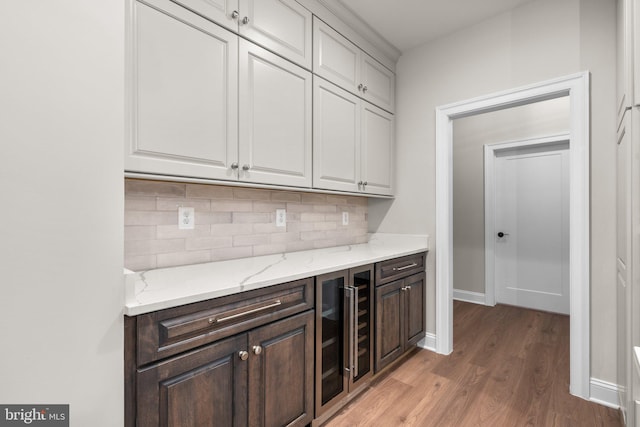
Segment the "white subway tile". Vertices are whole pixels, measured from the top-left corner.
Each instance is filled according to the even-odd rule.
[[[266,245],[257,245],[253,246],[253,256],[269,255],[274,254],[286,252],[286,244],[268,244]]]
[[[275,191],[271,193],[271,200],[279,202],[294,202],[298,203],[301,202],[301,195],[300,193],[280,191]]]
[[[166,253],[182,251],[185,249],[185,243],[184,239],[167,239],[163,240],[131,240],[125,241],[124,250],[125,256],[134,255],[144,255]]]
[[[321,213],[312,213],[302,212],[300,218],[302,222],[321,222],[325,221],[325,214]]]
[[[322,204],[327,203],[327,198],[325,194],[309,193],[302,193],[302,203],[317,204]]]
[[[193,207],[196,212],[203,211],[210,211],[211,205],[210,200],[203,199],[189,198],[173,198],[157,197],[157,211],[171,211],[176,210],[180,207]]]
[[[241,247],[237,247],[216,249],[211,249],[211,261],[220,261],[225,260],[242,258],[251,257],[253,253],[251,246],[245,246]]]
[[[232,216],[232,223],[268,223],[272,220],[268,213],[252,213],[234,212]]]
[[[270,243],[270,236],[267,234],[262,234],[258,235],[241,235],[233,237],[233,247],[241,246],[245,246],[264,245]]]
[[[253,234],[253,225],[250,223],[243,223],[235,224],[215,224],[211,225],[211,235],[216,236],[227,236],[240,235]]]
[[[125,194],[130,195],[160,196],[173,197],[184,197],[186,192],[186,184],[180,183],[160,181],[129,179],[125,179]]]
[[[252,212],[253,208],[253,203],[249,200],[228,200],[216,200],[212,201],[211,206],[211,210],[215,212]]]
[[[178,218],[177,211],[173,212],[169,212],[163,211],[164,212],[152,211],[125,211],[124,220],[124,225],[164,225],[177,224]]]
[[[198,184],[187,184],[186,189],[186,196],[190,198],[219,199],[233,199],[233,191],[231,187],[220,186],[216,185]]]
[[[321,240],[325,239],[326,235],[326,232],[322,231],[305,231],[300,233],[300,237],[302,241],[310,241]]]
[[[238,187],[233,189],[233,193],[234,199],[264,200],[271,200],[271,193],[269,190],[259,189],[242,188]]]
[[[203,236],[209,236],[211,227],[208,225],[200,225],[196,224],[194,229],[179,229],[177,224],[173,225],[161,225],[157,226],[156,235],[158,239],[185,238]]]
[[[264,212],[275,213],[275,209],[286,209],[286,203],[271,202],[253,201],[253,212]]]
[[[231,247],[233,238],[230,236],[209,236],[205,237],[197,237],[186,239],[186,250],[192,250],[209,249],[227,247]]]
[[[318,222],[314,223],[314,230],[336,230],[337,226],[336,222]]]
[[[270,237],[271,242],[275,244],[278,243],[288,243],[296,241],[300,241],[300,233],[298,232],[285,232],[287,233],[283,233],[271,234]]]
[[[124,231],[124,235],[125,241],[130,240],[151,240],[156,239],[156,232],[157,226],[125,226]]]
[[[186,252],[186,251],[174,253],[160,254],[157,255],[157,267],[160,268],[203,263],[211,261],[211,251],[207,250],[202,251],[192,251]]]
[[[124,206],[126,211],[156,211],[156,196],[151,196],[153,197],[144,196],[126,195],[125,200]]]

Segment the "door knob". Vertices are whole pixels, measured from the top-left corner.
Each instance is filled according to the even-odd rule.
[[[502,232],[498,232],[497,235],[500,238],[505,237],[503,236],[507,236],[510,234]]]

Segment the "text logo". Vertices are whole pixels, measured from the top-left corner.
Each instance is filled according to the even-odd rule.
[[[32,426],[43,427],[69,427],[69,405],[35,405],[28,404],[24,405],[0,405],[0,427]]]

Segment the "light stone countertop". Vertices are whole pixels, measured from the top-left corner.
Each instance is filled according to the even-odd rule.
[[[132,316],[256,289],[394,258],[426,251],[429,247],[429,237],[424,235],[406,235],[381,233],[370,235],[369,242],[365,244],[352,245],[215,262],[185,266],[157,269],[141,272],[125,271],[125,315]]]

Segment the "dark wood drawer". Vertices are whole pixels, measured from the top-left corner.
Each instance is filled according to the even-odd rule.
[[[376,286],[391,282],[411,275],[425,271],[425,259],[426,253],[420,253],[418,254],[410,255],[376,263]]]
[[[137,362],[139,366],[201,346],[309,309],[314,308],[314,291],[313,278],[301,280],[192,304],[141,315],[137,317]]]

